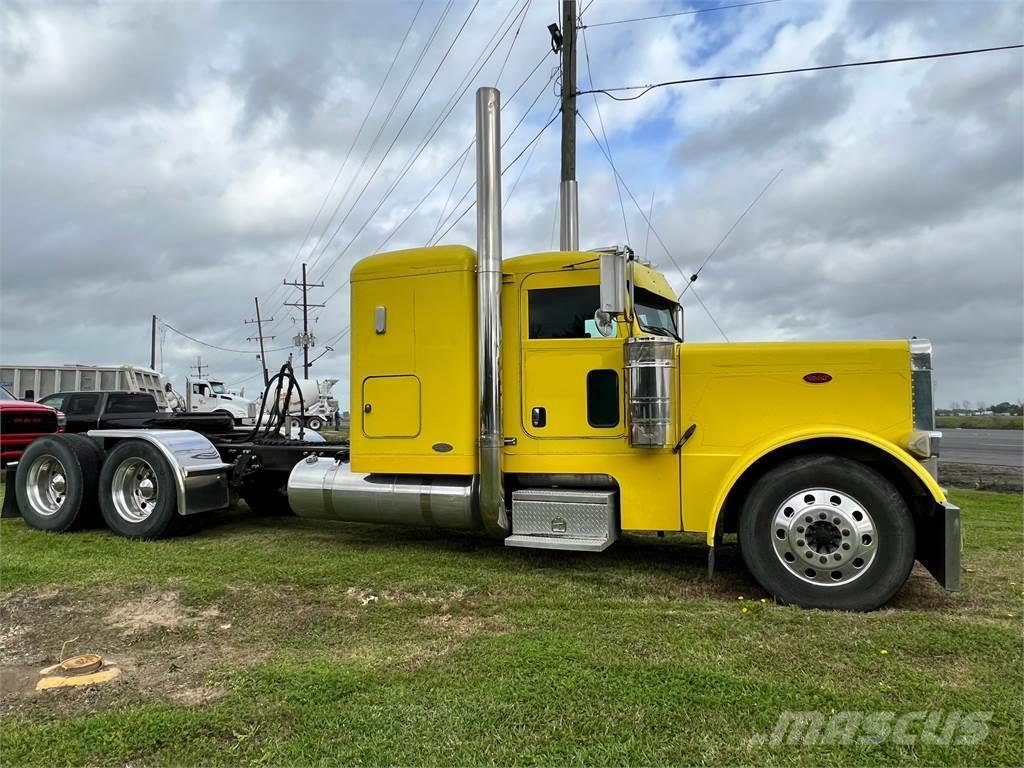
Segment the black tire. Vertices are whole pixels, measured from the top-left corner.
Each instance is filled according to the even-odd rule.
[[[253,513],[258,516],[275,517],[290,516],[295,515],[289,505],[287,495],[287,475],[281,472],[279,477],[267,477],[256,479],[239,489],[239,495]]]
[[[881,474],[859,462],[831,455],[814,455],[793,459],[767,472],[753,485],[743,505],[739,523],[739,539],[743,561],[756,580],[780,602],[808,608],[869,612],[883,605],[897,593],[909,576],[915,557],[915,529],[906,501]],[[824,557],[828,564],[818,566]]]
[[[318,432],[323,429],[326,423],[322,417],[316,416],[312,416],[307,419],[306,424],[307,428]]]
[[[103,451],[86,436],[60,434],[35,439],[21,455],[15,481],[15,491],[21,516],[29,526],[41,530],[64,532],[78,529],[97,520],[97,485]],[[56,470],[63,479],[63,493],[55,495],[41,489],[42,475]]]
[[[125,440],[110,451],[100,473],[99,488],[100,507],[106,524],[113,532],[126,537],[148,539],[155,539],[175,535],[183,528],[183,518],[178,514],[177,491],[174,473],[163,454],[153,446],[140,440]],[[136,501],[129,499],[119,502],[115,501],[115,485],[119,490],[132,483],[131,467],[137,467],[155,487],[155,499]],[[126,491],[122,496],[127,497],[132,495]]]

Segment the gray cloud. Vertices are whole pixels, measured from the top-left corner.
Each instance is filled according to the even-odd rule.
[[[506,13],[519,1],[481,5],[363,197],[322,257],[315,246],[339,197],[345,214],[467,13],[470,4],[458,1],[359,177],[354,174],[443,7],[427,2],[391,79],[320,219],[309,228],[418,3],[6,4],[2,12],[0,154],[0,357],[5,362],[147,362],[151,313],[212,344],[254,349],[246,356],[205,349],[168,333],[163,345],[164,368],[178,380],[200,352],[218,374],[234,382],[258,373],[254,345],[247,345],[253,296],[259,295],[279,347],[296,331],[281,279],[306,259],[316,281],[347,246],[318,298],[337,292],[353,261],[380,245],[464,148],[472,135],[472,88],[377,215],[370,216]],[[702,273],[696,288],[731,336],[744,339],[931,336],[938,347],[940,400],[1020,398],[1023,259],[1022,57],[1017,53],[936,63],[657,92],[635,103],[600,102],[618,166],[645,209],[656,193],[655,224],[683,269],[694,269],[764,182],[783,166],[779,181]],[[793,3],[588,31],[595,83],[613,85],[701,74],[998,43],[1022,25],[1021,3],[853,3],[848,6]],[[550,247],[559,162],[555,125],[515,171],[527,170],[505,212],[506,256]],[[613,177],[580,125],[581,223],[586,247],[623,240],[622,216]],[[501,82],[506,99],[543,55],[552,8],[534,2]],[[547,81],[553,56],[509,107],[504,119],[506,134],[541,89],[537,109],[505,149],[508,160],[537,132],[556,102]],[[453,183],[453,174],[387,244],[392,248],[424,244],[435,228]],[[321,341],[337,335],[348,322],[346,289],[314,316]],[[718,335],[697,304],[686,298],[690,338],[711,341]],[[345,339],[313,369],[318,376],[346,377]],[[631,241],[642,247],[647,228],[626,197]],[[474,218],[467,215],[444,240],[473,243]],[[681,280],[652,237],[651,255],[680,287]],[[508,47],[506,42],[475,84],[491,83]],[[471,159],[455,187],[449,211],[473,180]],[[636,16],[660,3],[630,4]],[[580,100],[594,128],[593,100]]]

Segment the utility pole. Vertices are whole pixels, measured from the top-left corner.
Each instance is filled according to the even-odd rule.
[[[151,333],[151,369],[156,371],[157,341],[157,316],[152,314]]]
[[[561,180],[559,193],[560,215],[560,250],[579,250],[578,191],[576,177],[576,87],[577,27],[577,0],[562,0],[561,57],[561,73],[562,77],[561,92],[562,117],[561,152]]]
[[[302,307],[303,315],[303,335],[294,337],[295,344],[302,347],[304,360],[303,366],[304,370],[303,378],[308,379],[309,359],[309,348],[315,344],[315,339],[309,334],[308,323],[308,312],[309,308],[325,307],[325,304],[308,304],[308,288],[324,287],[323,282],[312,284],[307,281],[307,265],[303,262],[302,269],[302,283],[283,281],[284,284],[302,289],[302,303],[286,303],[285,306]]]
[[[264,381],[265,388],[269,383],[269,377],[264,347],[264,337],[262,329],[262,325],[273,321],[273,317],[266,320],[261,319],[259,302],[258,297],[254,297],[255,302],[256,316],[256,320],[245,320],[244,324],[256,324],[257,328],[257,333],[260,349],[260,358],[263,371]],[[257,339],[253,337],[247,337],[247,341],[251,342]],[[272,339],[277,338],[274,336],[269,336],[265,338]]]
[[[207,365],[202,364],[201,360],[201,356],[197,356],[197,365],[189,367],[197,370],[197,377],[201,379],[203,376],[203,368],[208,368]]]

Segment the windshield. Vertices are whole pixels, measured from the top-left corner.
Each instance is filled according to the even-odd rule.
[[[17,398],[13,395],[4,387],[0,386],[0,400],[17,400]]]
[[[222,382],[210,382],[211,390],[216,394],[225,394],[226,390]]]
[[[660,332],[664,335],[676,336],[675,313],[679,307],[676,303],[644,289],[637,288],[635,294],[635,305],[636,315],[642,327],[647,330],[654,332]]]

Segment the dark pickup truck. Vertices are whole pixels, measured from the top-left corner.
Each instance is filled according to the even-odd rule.
[[[206,434],[220,434],[231,433],[235,427],[231,416],[200,414],[182,414],[159,411],[155,399],[151,394],[114,391],[95,392],[65,392],[55,393],[40,400],[40,404],[49,406],[63,412],[66,417],[65,431],[71,433],[82,433],[94,429],[187,429]]]

